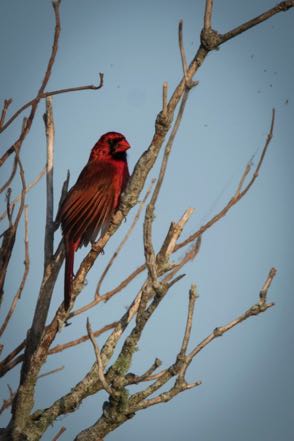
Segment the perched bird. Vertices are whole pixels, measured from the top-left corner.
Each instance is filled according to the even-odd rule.
[[[100,231],[102,236],[107,228],[113,215],[119,204],[120,196],[126,185],[129,178],[126,150],[130,149],[130,145],[122,134],[115,132],[108,132],[101,137],[92,149],[88,162],[78,177],[77,181],[67,194],[60,208],[59,215],[65,246],[65,267],[64,290],[64,309],[68,310],[71,300],[71,295],[74,261],[74,254],[77,249],[83,245],[87,245],[95,240]]]

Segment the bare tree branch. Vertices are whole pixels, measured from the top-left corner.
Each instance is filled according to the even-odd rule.
[[[9,264],[15,242],[16,235],[19,223],[24,209],[25,203],[26,184],[24,171],[19,155],[19,153],[16,149],[15,156],[16,162],[18,166],[22,185],[21,199],[20,206],[15,219],[14,223],[12,223],[12,213],[10,212],[11,208],[10,209],[9,198],[8,200],[7,209],[10,226],[3,234],[3,239],[2,244],[0,250],[0,305],[1,305],[4,293],[4,285],[7,273],[7,269]]]
[[[12,409],[11,433],[13,434],[22,430],[24,425],[25,417],[29,415],[34,403],[33,396],[33,392],[31,378],[27,378],[31,368],[32,356],[38,346],[44,326],[45,321],[43,316],[39,319],[38,317],[34,316],[32,328],[27,338],[27,343],[24,362],[22,367],[20,383],[14,402]],[[31,111],[26,123],[22,130],[21,135],[11,148],[8,149],[2,157],[0,162],[2,165],[14,150],[17,153],[30,129],[41,97],[49,80],[56,55],[58,47],[58,43],[60,32],[60,1],[52,1],[55,17],[55,29],[52,49],[45,74],[42,83],[35,100],[31,107]]]
[[[10,320],[16,308],[18,302],[21,297],[22,292],[24,288],[29,271],[30,265],[29,249],[28,226],[28,208],[26,205],[24,208],[25,230],[25,238],[24,242],[25,244],[25,256],[24,265],[25,267],[22,279],[18,289],[14,297],[8,312],[6,316],[0,329],[0,338],[5,331]]]
[[[54,194],[53,193],[53,175],[54,153],[54,134],[55,136],[54,122],[52,104],[52,97],[46,97],[46,112],[43,116],[45,126],[47,145],[47,152],[46,175],[46,191],[47,195],[46,202],[46,216],[45,239],[44,248],[45,254],[44,263],[45,269],[53,254],[54,226],[53,221]]]
[[[115,395],[115,394],[111,386],[108,384],[106,379],[104,375],[103,363],[101,357],[100,350],[97,344],[94,336],[92,330],[91,325],[89,319],[87,319],[87,330],[89,338],[91,341],[95,352],[97,365],[98,375],[98,377],[102,384],[105,390],[110,396]]]
[[[156,358],[154,362],[150,368],[143,374],[139,376],[130,373],[126,375],[127,384],[137,384],[145,381],[149,381],[153,379],[154,379],[154,377],[153,373],[157,368],[161,366],[162,363],[160,359]],[[154,375],[156,376],[159,374]]]
[[[264,312],[268,309],[275,305],[272,303],[266,303],[266,299],[268,291],[273,279],[278,271],[274,268],[272,268],[265,282],[261,292],[263,292],[262,297],[262,302],[260,299],[259,303],[252,306],[246,311],[241,315],[227,324],[223,326],[216,328],[189,353],[187,357],[187,364],[189,365],[193,358],[205,347],[213,340],[217,337],[221,336],[228,331],[250,317],[258,315]]]
[[[129,398],[129,412],[137,412],[138,410],[145,409],[153,405],[168,401],[178,394],[185,390],[195,387],[202,383],[198,381],[190,384],[186,383],[184,376],[188,367],[197,354],[217,337],[222,335],[248,318],[254,316],[258,315],[274,305],[273,303],[266,303],[266,297],[272,281],[277,271],[272,267],[262,289],[264,302],[259,301],[259,303],[253,306],[240,316],[226,325],[217,328],[195,347],[188,355],[184,355],[183,348],[186,349],[190,336],[190,332],[193,316],[193,306],[190,302],[184,338],[181,349],[177,357],[176,362],[163,372],[155,382],[149,386],[143,391],[136,393]],[[170,390],[150,399],[145,399],[155,392],[170,380],[174,376],[178,377]]]
[[[168,97],[167,99],[168,91],[168,84],[166,81],[163,83],[162,96],[162,114],[163,118],[167,118],[167,107]]]
[[[179,45],[181,57],[183,72],[186,82],[188,81],[187,76],[188,67],[186,55],[183,43],[183,20],[180,20],[178,28],[178,35]]]
[[[253,27],[258,25],[267,20],[276,14],[281,12],[286,11],[294,6],[294,0],[288,0],[280,2],[279,4],[256,17],[223,34],[221,34],[211,28],[211,24],[212,0],[206,0],[206,8],[204,22],[204,27],[201,33],[201,44],[205,50],[209,51],[217,49],[220,45],[248,30]]]
[[[181,349],[179,355],[181,356],[185,356],[190,338],[192,326],[195,303],[197,298],[196,284],[193,284],[190,289],[189,292],[189,298],[188,313],[187,318],[186,327],[182,344]]]
[[[26,341],[24,340],[21,344],[4,359],[0,364],[0,377],[3,376],[10,370],[23,361],[24,357],[23,355],[18,355],[25,347]],[[48,351],[48,356],[53,354],[58,353],[87,341],[89,337],[88,338],[88,334],[83,336],[76,339],[63,344],[56,345]],[[119,322],[113,322],[92,333],[96,337],[111,329],[115,328]]]
[[[48,355],[52,355],[53,354],[58,353],[64,350],[75,346],[87,341],[89,339],[89,335],[85,335],[77,339],[71,341],[67,343],[57,345],[48,351]],[[113,322],[96,331],[92,333],[94,337],[97,337],[105,332],[114,328],[117,326],[118,322]]]
[[[222,44],[231,39],[234,38],[244,32],[257,25],[258,25],[267,20],[276,14],[281,12],[286,11],[294,6],[294,0],[287,0],[281,2],[274,7],[268,10],[256,17],[246,22],[226,33],[221,36],[221,44]]]
[[[206,0],[204,18],[204,29],[206,30],[210,30],[211,28],[212,15],[213,5],[213,0]]]
[[[0,189],[0,193],[2,193],[10,185],[13,180],[14,179],[17,168],[17,163],[16,158],[14,158],[13,163],[12,169],[10,175],[8,179],[3,185]]]

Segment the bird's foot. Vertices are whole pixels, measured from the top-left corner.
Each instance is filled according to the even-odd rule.
[[[92,243],[92,250],[93,250],[99,254],[100,254],[104,255],[105,253],[104,254],[104,249],[96,243]]]

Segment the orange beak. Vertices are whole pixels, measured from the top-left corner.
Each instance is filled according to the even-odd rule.
[[[116,153],[120,152],[123,152],[127,150],[131,147],[129,143],[124,139],[125,140],[122,140],[118,143],[116,149],[115,147],[115,151]]]

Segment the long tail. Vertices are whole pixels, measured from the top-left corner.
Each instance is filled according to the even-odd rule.
[[[73,276],[74,262],[75,244],[71,241],[65,241],[65,266],[64,287],[64,306],[65,310],[68,310],[71,300],[72,282]]]

